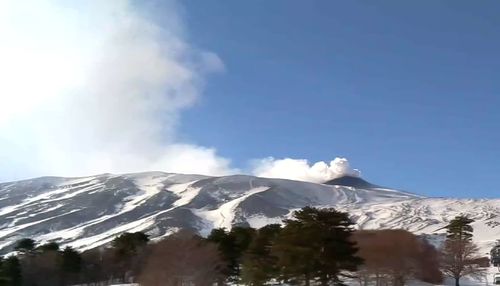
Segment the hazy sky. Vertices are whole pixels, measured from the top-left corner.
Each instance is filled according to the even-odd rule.
[[[241,173],[315,181],[320,181],[344,174],[359,175],[359,168],[363,177],[374,183],[434,196],[499,197],[500,145],[500,34],[499,1],[439,1],[226,1],[73,1],[28,1],[0,0],[0,179],[4,181],[44,175],[83,175],[106,172],[124,172],[158,170],[219,175]]]

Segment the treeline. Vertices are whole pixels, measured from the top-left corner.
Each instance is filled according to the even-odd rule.
[[[360,285],[404,285],[412,278],[435,284],[441,283],[445,274],[459,280],[462,276],[480,273],[479,260],[471,240],[471,221],[464,217],[458,217],[448,225],[448,237],[441,252],[424,239],[403,230],[385,230],[355,231],[347,213],[340,212],[330,208],[322,209],[307,207],[293,213],[292,219],[285,220],[283,226],[275,224],[256,229],[244,227],[233,227],[230,231],[215,228],[206,239],[191,232],[182,231],[152,243],[144,233],[125,233],[115,238],[109,247],[94,249],[81,253],[70,247],[62,249],[55,243],[37,245],[31,238],[18,241],[15,248],[17,255],[6,257],[0,263],[0,285],[20,286],[105,285],[114,282],[139,282],[141,286],[178,285],[211,285],[242,284],[254,286],[268,284],[309,285],[343,285],[348,281],[358,281]],[[452,261],[462,249],[468,249],[467,255],[460,253],[461,261]],[[468,270],[453,273],[458,268]]]

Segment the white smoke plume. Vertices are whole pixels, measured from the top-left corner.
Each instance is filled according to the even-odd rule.
[[[234,173],[228,160],[217,155],[216,150],[178,141],[176,133],[179,113],[194,104],[200,95],[206,73],[223,70],[223,63],[215,54],[193,48],[185,39],[183,23],[173,2],[164,14],[161,26],[151,21],[127,0],[62,1],[42,0],[25,1],[0,0],[0,179],[15,179],[43,175],[85,175],[104,172],[127,172],[158,169],[164,171],[220,175]]]
[[[254,168],[253,172],[257,177],[280,178],[320,183],[322,183],[343,176],[353,176],[358,177],[361,175],[359,170],[351,168],[348,160],[344,158],[336,158],[328,164],[322,161],[317,162],[311,165],[306,159],[293,159],[289,158],[281,159],[275,159],[270,157],[265,159],[259,160],[254,162]]]
[[[218,155],[215,149],[200,146],[179,140],[177,130],[180,113],[195,104],[202,92],[204,80],[209,72],[223,71],[224,64],[215,54],[193,48],[186,39],[184,26],[174,2],[168,2],[169,6],[163,13],[160,25],[152,21],[127,0],[102,0],[79,1],[49,0],[0,0],[0,181],[45,175],[72,176],[110,172],[119,173],[156,170],[172,172],[217,175],[233,174],[240,171],[230,166],[229,160]],[[258,161],[254,174],[261,176],[294,179],[315,182],[322,182],[343,175],[359,175],[358,171],[350,168],[346,159],[338,158],[329,164],[319,162],[310,166],[306,160],[266,158]]]

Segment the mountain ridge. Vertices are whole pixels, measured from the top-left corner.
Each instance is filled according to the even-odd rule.
[[[466,212],[476,219],[475,227],[478,231],[477,241],[483,247],[488,247],[500,234],[500,200],[472,199],[431,198],[381,187],[361,180],[377,188],[361,188],[357,185],[345,185],[351,181],[359,184],[360,180],[340,180],[344,185],[334,184],[319,184],[282,179],[263,178],[246,175],[221,176],[215,177],[192,174],[179,174],[159,172],[144,172],[119,175],[105,174],[85,177],[67,178],[51,176],[4,183],[0,183],[0,251],[7,252],[18,238],[30,237],[42,242],[53,241],[83,250],[106,244],[119,234],[128,231],[145,231],[154,239],[159,239],[180,229],[190,229],[206,236],[212,228],[239,225],[259,227],[269,223],[279,223],[290,216],[292,212],[305,206],[324,207],[333,207],[349,213],[358,227],[363,229],[382,228],[404,228],[416,233],[434,235],[455,215]]]
[[[386,188],[381,186],[373,184],[365,180],[360,177],[346,175],[344,176],[338,177],[328,181],[324,182],[323,184],[331,185],[335,185],[348,186],[358,188],[366,188],[371,189],[382,188]]]

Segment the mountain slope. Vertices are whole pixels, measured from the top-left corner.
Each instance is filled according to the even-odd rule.
[[[469,214],[476,220],[477,239],[486,249],[500,234],[500,200],[462,200],[427,198],[403,192],[381,188],[357,188],[352,186],[319,184],[278,179],[270,179],[247,176],[210,177],[206,176],[150,172],[144,173],[117,175],[106,174],[81,178],[69,178],[47,177],[0,184],[0,249],[4,252],[9,250],[17,239],[30,236],[40,242],[55,241],[82,249],[89,249],[109,242],[117,235],[126,231],[145,231],[154,238],[160,238],[182,228],[191,229],[205,235],[214,227],[230,227],[234,225],[249,225],[253,227],[260,227],[266,224],[280,222],[294,211],[308,205],[319,207],[332,207],[349,212],[360,228],[404,228],[417,233],[439,234],[448,220],[463,212]]]
[[[356,188],[367,189],[369,189],[382,188],[382,187],[368,182],[365,180],[359,177],[349,176],[343,176],[326,182],[323,184],[331,185],[348,186]]]

